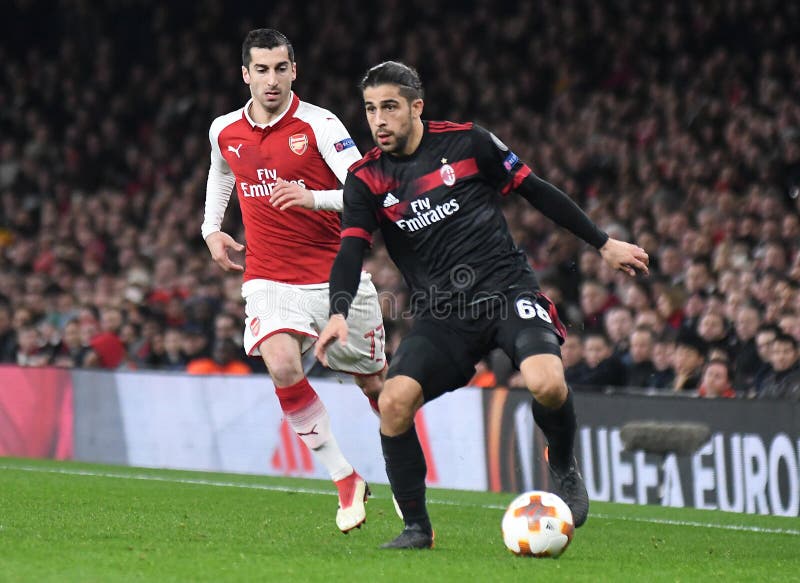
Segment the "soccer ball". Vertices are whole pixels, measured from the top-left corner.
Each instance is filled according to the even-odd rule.
[[[542,491],[530,491],[522,494],[512,501],[505,512],[501,525],[504,542],[507,548],[513,553],[520,556],[547,557],[556,558],[564,552],[572,540],[574,529],[572,513],[564,501],[555,494]]]

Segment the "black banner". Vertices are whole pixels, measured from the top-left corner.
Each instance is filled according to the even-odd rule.
[[[575,401],[579,427],[575,449],[592,500],[685,507],[800,517],[800,402],[689,398],[681,397],[575,393]],[[532,489],[549,489],[547,467],[543,457],[544,437],[534,425],[530,409],[531,396],[525,389],[486,391],[484,399],[487,452],[487,471],[489,487],[494,491],[517,492]],[[712,436],[693,456],[657,455],[625,451],[620,436],[622,426],[631,421],[694,422],[708,424]]]

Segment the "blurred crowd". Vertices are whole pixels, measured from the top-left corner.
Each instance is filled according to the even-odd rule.
[[[739,0],[721,3],[662,1],[463,2],[443,8],[422,0],[365,5],[354,0],[271,3],[268,11],[238,3],[129,0],[99,2],[14,0],[4,5],[0,47],[0,362],[28,365],[185,370],[192,372],[264,372],[258,359],[245,359],[240,348],[243,313],[239,274],[223,274],[211,260],[200,235],[208,160],[208,125],[217,116],[242,106],[248,95],[240,74],[240,43],[247,29],[277,27],[293,41],[298,63],[297,94],[340,115],[363,152],[372,147],[356,86],[367,67],[389,58],[416,65],[427,88],[425,118],[478,122],[493,131],[541,176],[569,193],[611,236],[637,242],[651,254],[651,276],[634,280],[608,270],[598,255],[515,196],[505,201],[506,219],[571,333],[563,350],[569,381],[578,388],[642,387],[710,397],[743,395],[800,399],[800,48],[800,5],[791,2]],[[378,241],[366,263],[381,294],[391,350],[408,327],[405,285]],[[514,384],[514,370],[498,355],[481,364],[478,384]],[[233,198],[223,228],[243,241],[237,204]]]

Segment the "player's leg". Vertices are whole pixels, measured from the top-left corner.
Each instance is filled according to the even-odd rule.
[[[560,354],[560,343],[565,333],[554,307],[547,297],[539,294],[515,297],[508,318],[498,323],[498,343],[518,365],[527,386],[533,397],[532,406],[533,418],[548,440],[548,459],[554,490],[568,505],[572,511],[576,527],[581,526],[587,518],[589,502],[588,495],[574,456],[574,442],[577,425],[571,392],[567,386]]]
[[[376,291],[369,274],[363,273],[357,294],[351,306],[348,322],[350,329],[350,341],[345,345],[336,342],[328,351],[328,361],[332,369],[353,373],[355,381],[367,398],[373,411],[378,415],[378,399],[386,374],[385,341],[382,317]],[[352,481],[348,489],[339,488],[340,506],[337,515],[337,523],[342,531],[358,526],[366,520],[365,504],[369,490],[365,481],[354,472],[356,479]],[[313,304],[314,324],[319,329],[326,323],[329,315],[328,288],[313,293]]]
[[[589,502],[588,494],[574,454],[574,443],[577,424],[572,395],[564,381],[563,365],[559,357],[549,354],[540,354],[528,357],[521,363],[521,371],[527,386],[533,395],[532,410],[535,421],[542,430],[548,441],[547,459],[554,491],[565,501],[572,511],[575,527],[583,526],[588,516]]]
[[[386,375],[386,366],[380,372],[368,375],[354,374],[354,380],[367,398],[374,413],[379,417],[380,413],[378,400],[384,384]]]
[[[427,466],[413,420],[416,413],[423,404],[422,386],[415,379],[405,376],[396,376],[386,382],[379,398],[381,414],[381,443],[386,465],[386,470],[396,503],[402,514],[405,526],[403,532],[396,538],[382,546],[382,548],[429,548],[433,546],[433,531],[426,507],[426,483]]]
[[[414,416],[423,404],[450,390],[463,386],[474,372],[466,335],[455,335],[440,322],[417,321],[401,344],[393,361],[379,399],[381,426],[381,443],[391,488],[405,524],[404,532],[381,548],[429,548],[433,546],[433,531],[426,506],[426,479],[427,467],[414,422]]]
[[[305,376],[301,354],[312,346],[317,334],[308,324],[309,290],[265,280],[250,280],[243,285],[247,317],[244,335],[244,347],[248,355],[261,355],[274,382],[277,397],[287,422],[312,453],[316,460],[326,468],[339,491],[339,508],[337,512],[337,525],[344,533],[363,523],[366,517],[364,500],[368,493],[367,485],[343,455],[331,430],[330,418],[326,408]]]
[[[349,332],[347,344],[335,343],[328,349],[328,362],[331,369],[352,374],[355,381],[367,398],[373,411],[378,414],[378,400],[386,375],[385,332],[377,292],[368,273],[364,272],[347,318]],[[320,330],[326,325],[329,315],[328,289],[316,296],[314,325]]]
[[[297,337],[286,333],[278,333],[266,339],[259,345],[259,349],[275,385],[276,394],[287,421],[301,439],[326,467],[334,480],[344,478],[352,472],[352,468],[341,453],[330,429],[330,421],[326,408],[304,374],[300,354],[300,343]]]
[[[322,401],[305,376],[302,365],[299,339],[291,334],[279,333],[266,339],[258,347],[275,385],[276,394],[288,423],[320,463],[327,469],[339,492],[339,508],[337,512],[337,526],[345,533],[366,521],[364,502],[368,494],[368,486],[344,456],[331,429],[330,417]]]
[[[533,396],[532,410],[535,419],[548,440],[548,459],[554,467],[564,468],[570,464],[574,453],[574,436],[576,429],[576,422],[572,398],[565,381],[562,363],[560,357],[545,352],[525,357],[519,367],[527,387]]]

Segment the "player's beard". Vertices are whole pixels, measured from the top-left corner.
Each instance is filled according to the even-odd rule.
[[[378,148],[385,153],[401,155],[405,152],[411,134],[412,122],[412,118],[409,114],[408,124],[400,130],[406,130],[402,132],[391,132],[390,135],[394,137],[394,144],[390,144],[384,145],[380,143],[377,134],[377,130],[373,135],[373,139]]]
[[[395,135],[395,143],[394,147],[390,150],[384,150],[390,153],[398,154],[402,154],[405,150],[408,142],[409,137],[408,133],[401,135]]]

